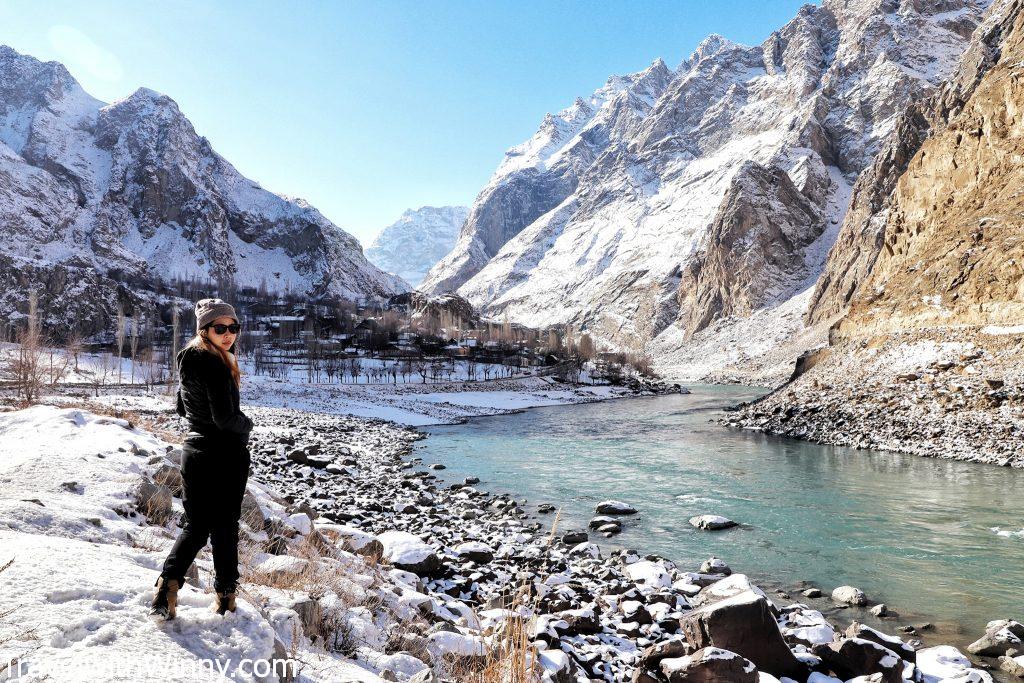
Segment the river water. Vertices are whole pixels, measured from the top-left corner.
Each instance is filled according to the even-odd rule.
[[[712,554],[768,585],[791,588],[807,581],[829,593],[834,586],[848,584],[862,588],[873,601],[882,601],[909,620],[932,622],[947,641],[962,645],[982,635],[986,621],[998,618],[1024,619],[1024,536],[998,536],[991,527],[1017,531],[1024,527],[1024,471],[996,467],[820,445],[725,428],[713,422],[723,407],[758,396],[761,390],[740,387],[694,386],[692,394],[618,400],[594,404],[540,408],[513,415],[478,418],[464,424],[426,428],[429,435],[416,453],[427,463],[443,463],[448,469],[435,473],[448,482],[478,475],[487,491],[512,493],[533,505],[546,502],[562,507],[560,528],[585,528],[599,500],[616,499],[633,504],[641,513],[626,519],[623,533],[601,544],[657,553],[690,570]],[[742,527],[720,532],[700,532],[688,526],[689,516],[718,513],[742,523]]]

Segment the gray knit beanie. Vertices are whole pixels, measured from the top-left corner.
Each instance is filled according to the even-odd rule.
[[[195,313],[197,328],[197,333],[204,327],[219,318],[225,316],[233,318],[237,324],[239,322],[234,309],[232,305],[218,298],[206,298],[198,301],[195,306]]]

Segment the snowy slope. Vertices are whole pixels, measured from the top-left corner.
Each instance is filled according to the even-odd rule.
[[[399,219],[381,231],[366,252],[367,258],[378,267],[401,278],[412,286],[418,285],[433,266],[451,250],[468,215],[469,207],[455,206],[425,207],[406,210]]]
[[[0,45],[0,279],[7,290],[43,285],[43,308],[51,312],[65,305],[76,306],[79,319],[103,317],[100,293],[114,302],[117,281],[130,281],[135,291],[157,278],[181,277],[257,286],[265,281],[268,289],[327,293],[349,297],[386,296],[405,289],[401,282],[366,262],[358,242],[302,200],[278,196],[239,174],[192,126],[171,98],[144,88],[110,105],[90,97],[60,63],[42,62]],[[94,279],[92,304],[61,296],[69,284]],[[24,303],[8,290],[0,307],[5,316]]]
[[[710,376],[731,363],[693,365],[693,350],[730,345],[719,357],[735,357],[756,365],[760,349],[802,334],[801,312],[786,304],[812,287],[842,221],[852,186],[905,106],[936,89],[951,72],[963,46],[983,14],[988,0],[960,0],[919,4],[878,0],[826,1],[821,6],[805,5],[794,19],[760,45],[748,47],[711,35],[646,98],[632,98],[629,112],[595,145],[586,130],[622,93],[587,118],[579,101],[557,117],[549,117],[532,140],[512,150],[476,201],[455,250],[430,272],[424,285],[430,292],[453,288],[490,314],[504,314],[529,325],[571,323],[618,347],[650,350],[663,370],[676,377]],[[505,205],[494,207],[493,196],[512,190],[517,198],[539,198],[521,226]],[[747,334],[732,333],[752,313],[780,307],[786,315],[767,315]],[[560,175],[564,192],[551,192],[553,168],[571,158],[573,172]],[[774,173],[787,175],[789,187]]]

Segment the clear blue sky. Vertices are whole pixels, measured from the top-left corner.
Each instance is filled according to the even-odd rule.
[[[270,190],[304,198],[365,243],[408,207],[471,203],[500,161],[505,149],[530,137],[546,112],[556,112],[600,86],[609,75],[641,70],[659,56],[673,69],[709,32],[743,43],[755,45],[794,16],[802,2],[792,0],[637,2],[468,2],[254,2],[0,0],[0,42],[41,59],[62,61],[90,93],[106,102],[123,98],[142,85],[171,96],[215,149],[244,173]]]

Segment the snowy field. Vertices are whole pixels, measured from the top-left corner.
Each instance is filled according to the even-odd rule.
[[[154,580],[175,535],[170,526],[152,523],[133,509],[133,490],[168,462],[168,444],[119,420],[72,409],[38,406],[0,416],[0,566],[11,563],[2,576],[0,635],[0,661],[14,663],[0,672],[0,680],[110,681],[274,681],[266,672],[287,652],[310,663],[303,681],[379,681],[375,674],[342,657],[311,649],[308,639],[297,635],[299,618],[293,607],[303,597],[290,591],[260,585],[260,600],[240,599],[237,613],[224,619],[212,611],[213,593],[187,586],[180,594],[179,619],[165,624],[152,621],[148,615]],[[288,517],[264,488],[250,483],[249,490],[266,516]],[[351,555],[352,581],[374,583],[373,570]],[[207,585],[212,563],[201,555],[200,574]],[[279,561],[268,555],[251,559],[254,563]],[[175,497],[172,511],[181,512],[180,501]]]

